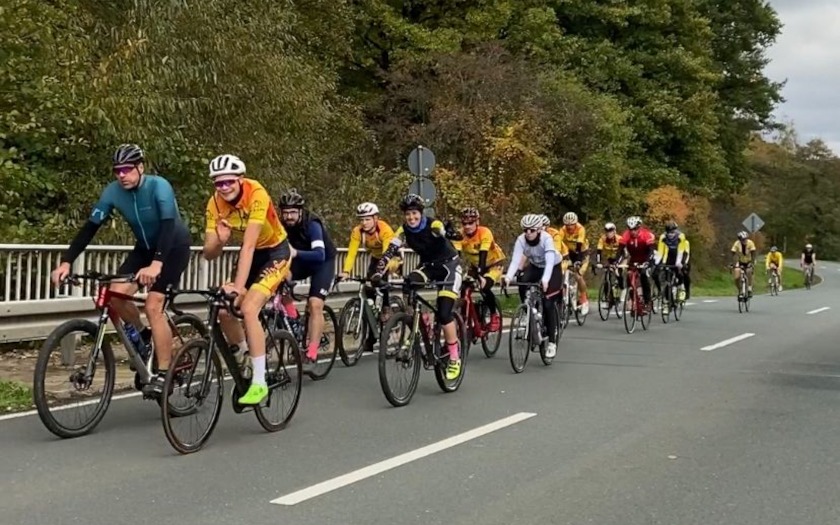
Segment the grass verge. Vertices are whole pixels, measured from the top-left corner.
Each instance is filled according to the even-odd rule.
[[[727,270],[719,270],[692,283],[692,296],[704,296],[717,297],[738,295],[735,287],[732,274]],[[797,268],[784,267],[782,275],[782,282],[784,290],[800,289],[804,287],[804,274]],[[754,293],[768,293],[767,276],[764,267],[759,267],[754,275]],[[815,285],[822,280],[816,273],[814,277]]]
[[[0,380],[0,413],[23,410],[31,408],[33,396],[30,388],[20,383],[4,380]]]

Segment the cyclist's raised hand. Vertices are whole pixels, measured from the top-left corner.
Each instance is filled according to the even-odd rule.
[[[55,286],[59,286],[66,277],[70,274],[71,266],[69,263],[64,262],[59,265],[51,274],[51,280]]]
[[[216,223],[216,232],[220,242],[225,245],[229,240],[231,236],[232,230],[230,225],[227,220],[222,220]]]

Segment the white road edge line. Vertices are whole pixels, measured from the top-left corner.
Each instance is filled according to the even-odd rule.
[[[376,475],[452,447],[531,418],[537,415],[537,413],[521,412],[516,414],[451,437],[368,466],[272,500],[272,504],[291,506]]]
[[[730,338],[715,344],[707,346],[701,348],[702,351],[712,351],[732,344],[749,338],[757,335],[753,333],[745,333],[738,336]]]
[[[811,315],[820,313],[832,309],[829,307],[823,307],[816,309],[805,313],[808,315]]]
[[[704,303],[714,303],[718,302],[718,300],[703,300]]]

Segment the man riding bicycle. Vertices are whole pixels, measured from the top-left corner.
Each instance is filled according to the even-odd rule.
[[[653,259],[656,246],[656,236],[648,229],[643,227],[641,218],[637,216],[630,216],[626,222],[628,229],[621,235],[619,250],[619,258],[616,264],[620,264],[624,259],[628,259],[631,264],[640,264],[650,263]],[[652,301],[650,280],[647,271],[639,271],[640,276],[644,302],[648,307],[652,307]]]
[[[454,317],[455,302],[459,299],[462,280],[462,269],[459,263],[458,254],[450,239],[457,236],[456,232],[447,229],[442,221],[423,216],[425,205],[423,200],[418,194],[408,194],[402,200],[399,206],[404,215],[404,223],[399,227],[379,263],[377,276],[381,276],[386,270],[389,261],[396,256],[404,243],[419,256],[420,265],[405,278],[406,284],[440,281],[448,283],[439,290],[436,303],[437,321],[441,326],[449,356],[446,372],[446,380],[451,381],[457,379],[461,373],[461,364],[458,332]]]
[[[766,255],[765,268],[768,275],[768,285],[771,282],[769,276],[771,272],[776,274],[778,281],[778,290],[782,292],[782,282],[783,256],[776,246],[772,246],[769,253]]]
[[[545,231],[543,216],[535,214],[527,214],[519,221],[523,232],[516,240],[512,257],[506,274],[503,278],[503,284],[512,282],[517,272],[521,271],[520,281],[530,283],[539,281],[544,293],[543,312],[553,312],[557,307],[556,302],[563,285],[562,256],[558,251],[550,234]],[[545,318],[549,341],[546,346],[546,357],[553,358],[556,354],[558,329],[556,316],[546,314]],[[527,286],[519,286],[520,301],[525,301]]]
[[[492,289],[495,284],[500,282],[502,274],[505,255],[501,248],[496,242],[490,229],[479,224],[480,215],[477,209],[473,207],[467,207],[461,211],[461,240],[454,242],[456,249],[460,251],[467,265],[467,271],[471,274],[478,276],[481,293],[483,297],[491,315],[489,330],[494,333],[501,329],[501,318],[497,301]]]
[[[138,291],[138,284],[150,287],[144,308],[150,328],[143,328],[139,310],[134,303],[114,298],[112,304],[119,316],[140,331],[144,346],[140,353],[147,352],[149,340],[153,340],[159,373],[151,383],[143,388],[144,394],[153,395],[162,393],[163,380],[171,361],[173,335],[163,311],[166,288],[170,285],[177,285],[190,260],[190,235],[182,220],[172,186],[163,177],[145,172],[145,154],[137,144],[122,144],[114,153],[112,162],[115,179],[104,189],[91,214],[62,257],[59,265],[52,273],[52,280],[57,286],[69,275],[72,263],[86,248],[101,226],[115,209],[127,221],[136,239],[136,244],[118,270],[118,274],[135,274],[135,283],[111,283],[110,290],[131,296]]]
[[[616,224],[609,222],[604,225],[604,232],[599,238],[596,248],[596,267],[606,266],[608,269],[616,264],[620,254],[620,239],[616,233]],[[623,303],[625,291],[623,280],[623,273],[621,269],[616,269],[617,278],[616,283],[621,292],[619,301]],[[595,270],[595,266],[592,270],[594,276]]]
[[[810,244],[806,244],[801,254],[800,261],[800,266],[804,273],[808,273],[806,272],[809,271],[813,274],[815,268],[816,262],[816,255],[813,249],[812,244],[808,243]]]
[[[582,315],[587,315],[589,310],[588,295],[584,275],[588,266],[588,253],[589,247],[588,240],[586,236],[585,227],[578,222],[578,216],[573,212],[569,212],[564,215],[563,220],[564,226],[559,231],[559,238],[565,245],[568,251],[569,260],[574,266],[573,274],[578,284],[578,304]]]
[[[305,357],[311,362],[316,362],[324,328],[324,305],[335,276],[335,261],[337,250],[328,233],[323,221],[319,216],[307,209],[305,198],[294,189],[290,189],[282,194],[278,200],[283,224],[288,234],[290,243],[297,254],[291,265],[291,276],[295,279],[310,279],[307,303],[309,313],[307,334],[309,338]]]
[[[684,282],[684,267],[687,260],[688,253],[686,236],[679,229],[675,221],[668,221],[665,226],[665,233],[659,237],[658,248],[655,257],[655,261],[656,267],[653,272],[652,276],[658,293],[661,297],[661,284],[660,279],[662,272],[661,265],[674,266],[678,285]],[[687,296],[687,292],[680,290],[678,296],[674,300],[681,301],[685,300]],[[663,307],[667,309],[669,305]]]
[[[208,171],[216,189],[207,204],[204,250],[205,259],[212,260],[221,256],[225,245],[233,238],[241,244],[232,282],[225,284],[223,288],[228,293],[237,293],[235,304],[243,315],[244,332],[239,320],[225,310],[219,312],[220,325],[232,352],[241,365],[246,361],[246,352],[251,358],[253,369],[250,387],[237,401],[244,405],[256,405],[267,397],[266,372],[266,336],[259,318],[259,313],[286,277],[294,253],[268,192],[258,181],[245,177],[246,169],[244,162],[235,155],[220,155],[211,161]]]
[[[756,247],[753,241],[749,238],[749,234],[745,231],[738,232],[738,240],[736,240],[731,249],[733,255],[734,275],[734,282],[740,298],[741,295],[740,284],[741,273],[745,271],[747,276],[748,284],[748,295],[752,298],[753,274],[752,269],[755,263]]]

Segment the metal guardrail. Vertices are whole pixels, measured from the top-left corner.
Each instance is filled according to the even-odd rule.
[[[97,319],[91,299],[95,293],[95,283],[87,283],[81,286],[55,288],[50,281],[50,274],[57,264],[61,254],[69,245],[40,245],[0,244],[0,343],[34,340],[45,338],[60,322],[73,318]],[[204,288],[230,280],[239,247],[228,247],[217,260],[207,261],[201,257],[202,247],[192,247],[190,261],[179,285],[183,288]],[[96,246],[92,245],[74,262],[73,271],[79,273],[92,271],[115,273],[132,246]],[[358,289],[358,283],[342,283],[330,304],[343,303],[348,293],[355,293]],[[351,273],[362,275],[368,270],[369,254],[360,249]],[[405,273],[416,267],[419,257],[407,249],[403,253]],[[201,312],[200,299],[183,298],[178,301],[188,311]],[[347,252],[347,248],[340,248],[335,262],[337,273],[342,269]],[[296,290],[304,293],[308,288],[308,280],[301,281]]]

